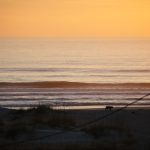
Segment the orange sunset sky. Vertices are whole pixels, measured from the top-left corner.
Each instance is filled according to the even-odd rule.
[[[150,0],[0,0],[0,37],[150,37]]]

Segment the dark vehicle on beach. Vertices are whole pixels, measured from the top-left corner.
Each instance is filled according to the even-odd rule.
[[[105,110],[111,110],[115,107],[111,106],[107,106],[106,105]]]

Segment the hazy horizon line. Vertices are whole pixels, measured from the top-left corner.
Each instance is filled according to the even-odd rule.
[[[81,40],[79,39],[83,40],[81,39],[86,40],[93,40],[91,39],[96,40],[150,40],[150,37],[51,37],[43,36],[39,37],[41,36],[37,37],[32,37],[28,36],[30,37],[0,37],[0,41],[2,39],[57,39],[55,40],[59,39],[57,40],[61,39],[59,40],[63,39],[70,40],[74,40],[78,39]]]

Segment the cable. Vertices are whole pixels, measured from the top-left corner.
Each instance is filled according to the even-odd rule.
[[[88,122],[84,124],[80,125],[80,127],[81,129],[83,125],[83,127],[88,126],[96,122],[104,119],[114,114],[115,113],[119,112],[120,111],[121,111],[129,106],[134,104],[141,100],[150,95],[150,93],[149,93],[145,95],[140,98],[139,98],[136,100],[132,102],[125,105],[125,106],[111,112],[110,113],[103,116],[99,117],[96,119]]]
[[[40,137],[30,139],[26,140],[19,141],[7,144],[0,145],[0,146],[4,148],[5,147],[11,146],[19,144],[21,144],[25,143],[39,140],[52,137],[58,135],[59,135],[72,131],[79,130],[84,127],[86,127],[95,123],[96,122],[103,120],[106,118],[107,118],[116,113],[125,109],[129,106],[134,104],[141,100],[150,95],[150,93],[149,93],[145,95],[140,98],[139,98],[132,102],[125,105],[125,106],[111,112],[103,116],[99,117],[98,118],[85,123],[72,128],[68,131],[62,131],[52,134]]]

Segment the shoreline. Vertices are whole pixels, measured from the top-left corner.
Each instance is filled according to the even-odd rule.
[[[106,106],[108,105],[98,106],[99,105],[95,106],[97,105],[91,106],[82,106],[84,105],[80,106],[54,106],[42,105],[40,106],[45,106],[51,108],[55,110],[70,111],[107,111],[106,109]],[[27,110],[35,108],[37,108],[41,105],[31,106],[25,106],[27,105],[23,106],[3,106],[1,105],[0,107],[5,109],[12,110]],[[137,105],[132,105],[134,106],[130,106],[124,109],[125,110],[150,110],[150,105],[144,106],[146,105],[141,106]],[[110,112],[113,111],[120,110],[118,109],[124,108],[125,105],[115,107],[117,106],[114,105],[109,105],[113,107],[113,108]],[[109,109],[108,111],[109,112]]]

